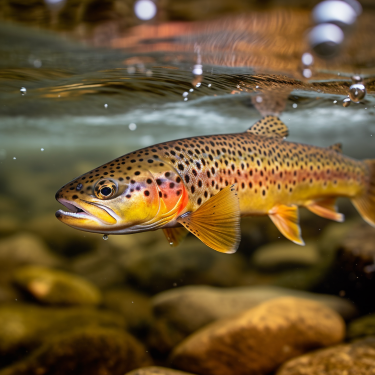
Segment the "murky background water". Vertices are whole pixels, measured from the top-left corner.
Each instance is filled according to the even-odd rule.
[[[301,229],[307,245],[304,249],[285,240],[268,218],[247,219],[242,222],[242,243],[235,255],[218,254],[190,236],[179,248],[170,248],[161,231],[126,236],[111,236],[104,242],[102,236],[73,230],[54,219],[54,212],[61,207],[54,199],[55,192],[69,180],[118,156],[154,143],[196,135],[245,131],[265,113],[276,112],[291,130],[288,140],[323,146],[342,141],[345,154],[358,159],[375,159],[375,84],[374,11],[372,3],[362,3],[364,9],[353,28],[345,28],[343,48],[331,59],[316,57],[312,66],[302,63],[303,54],[310,51],[307,35],[314,23],[311,18],[314,3],[276,4],[203,2],[202,4],[159,1],[157,17],[145,22],[134,15],[133,3],[117,1],[75,3],[71,0],[53,9],[45,2],[4,2],[0,16],[0,192],[0,374],[119,374],[151,364],[161,365],[160,374],[180,374],[169,366],[198,374],[302,374],[306,366],[323,374],[334,374],[337,368],[365,375],[375,364],[374,313],[375,230],[365,224],[347,200],[339,200],[339,208],[347,217],[345,224],[333,223],[301,210]],[[348,97],[353,75],[360,75],[367,92],[365,97],[345,108],[342,101]],[[156,374],[155,369],[144,369],[136,374]],[[329,363],[325,370],[316,370],[317,363]],[[202,66],[202,76],[192,73]],[[311,69],[311,78],[304,69]],[[311,350],[328,347],[315,353]]]

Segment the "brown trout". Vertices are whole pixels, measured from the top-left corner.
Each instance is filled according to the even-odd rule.
[[[126,234],[159,229],[163,229],[170,244],[177,245],[189,231],[210,247],[220,252],[233,253],[238,247],[240,240],[240,217],[258,215],[268,215],[283,235],[295,243],[303,245],[298,218],[298,206],[305,207],[319,216],[340,222],[344,221],[344,216],[336,211],[335,201],[337,197],[349,197],[361,215],[370,225],[375,226],[375,160],[358,161],[342,155],[340,143],[327,148],[287,142],[288,128],[276,116],[266,116],[244,133],[194,137],[166,142],[147,147],[122,156],[84,174],[62,187],[56,194],[56,199],[71,211],[56,211],[56,218],[75,229],[106,234]]]

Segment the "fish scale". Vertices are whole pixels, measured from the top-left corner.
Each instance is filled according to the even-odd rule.
[[[67,207],[79,211],[73,217],[58,210],[57,217],[67,224],[79,229],[105,233],[123,234],[162,228],[170,241],[177,245],[187,232],[178,227],[182,225],[207,244],[219,251],[232,252],[238,244],[239,216],[268,215],[283,234],[295,243],[303,244],[298,223],[298,206],[303,206],[321,216],[341,222],[344,217],[336,211],[335,199],[340,196],[350,198],[367,222],[373,225],[375,221],[373,209],[373,191],[374,167],[372,161],[358,161],[343,155],[339,144],[324,148],[285,141],[289,129],[275,116],[266,116],[244,133],[194,137],[162,143],[129,153],[99,167],[81,176],[66,185],[57,192],[56,198]],[[223,210],[227,213],[228,223],[237,229],[228,232],[225,242],[232,236],[232,245],[220,246],[220,241],[213,236],[220,236],[218,228],[224,233],[226,229],[220,218]],[[95,207],[96,213],[92,216],[91,205]],[[222,202],[220,207],[214,204],[216,200]],[[82,220],[76,217],[82,215]],[[227,205],[231,202],[232,208]]]

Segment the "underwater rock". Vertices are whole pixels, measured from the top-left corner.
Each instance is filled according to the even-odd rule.
[[[325,290],[333,294],[339,294],[353,300],[363,313],[373,312],[375,307],[375,299],[372,297],[375,286],[375,228],[362,221],[351,226],[341,240],[336,253],[334,264],[325,282]]]
[[[147,332],[151,325],[153,318],[151,306],[151,301],[149,297],[134,290],[122,288],[118,288],[105,291],[103,295],[103,306],[108,309],[116,312],[123,316],[127,324],[129,330],[139,334],[143,334]]]
[[[43,241],[39,237],[29,233],[22,232],[15,235],[5,238],[0,241],[0,261],[1,267],[7,268],[12,265],[16,265],[17,266],[27,264],[35,264],[45,266],[64,266],[64,261],[52,253],[51,253]]]
[[[13,235],[19,228],[20,224],[18,220],[14,217],[7,215],[1,215],[0,218],[0,237],[4,237],[6,236]],[[1,199],[0,201],[0,207],[1,205]]]
[[[194,374],[183,372],[176,370],[163,367],[156,366],[152,366],[150,367],[146,367],[139,369],[134,370],[124,375],[194,375]]]
[[[40,375],[44,374],[53,375],[99,375],[104,374],[121,375],[133,369],[153,364],[144,347],[134,338],[126,332],[113,329],[86,327],[84,328],[77,328],[52,337],[24,359],[0,371],[0,375],[19,375],[23,374],[34,375]]]
[[[375,314],[371,314],[359,318],[352,321],[348,324],[347,331],[347,339],[350,340],[357,339],[369,336],[375,336]]]
[[[182,370],[204,375],[255,374],[265,374],[275,370],[283,363],[292,358],[314,349],[337,344],[343,339],[345,332],[345,326],[343,320],[336,312],[317,302],[291,297],[285,297],[265,302],[236,316],[214,322],[187,338],[172,352],[171,361],[174,367]]]
[[[301,298],[319,302],[337,312],[346,320],[351,319],[357,315],[357,310],[352,303],[342,298],[330,295],[318,294],[282,288],[266,286],[240,287],[223,289],[205,286],[192,286],[188,287],[182,287],[160,293],[152,299],[153,308],[155,319],[149,338],[149,346],[164,355],[185,338],[202,327],[216,320],[232,316],[256,306],[268,300],[286,296]]]
[[[265,270],[277,270],[299,266],[305,267],[317,265],[320,257],[317,247],[315,243],[306,243],[306,244],[301,252],[301,247],[289,241],[287,242],[281,241],[279,242],[275,242],[259,247],[254,253],[251,259],[251,264],[258,268]]]
[[[229,255],[213,251],[195,238],[191,237],[185,240],[178,248],[171,248],[166,241],[159,244],[159,247],[151,252],[143,252],[143,256],[137,259],[133,262],[129,262],[125,268],[130,281],[146,291],[155,293],[181,285],[192,284],[205,284],[219,286],[232,286],[237,284],[243,272],[246,261],[240,253]]]
[[[96,287],[84,279],[80,277],[63,271],[36,266],[26,266],[16,270],[13,280],[17,286],[31,295],[37,300],[46,304],[59,305],[96,305],[100,303],[101,299],[101,293]]]
[[[318,350],[293,359],[284,364],[278,371],[276,375],[304,375],[308,374],[331,375],[351,374],[360,375],[369,375],[374,373],[375,365],[375,338],[374,336],[348,344],[344,344],[325,349]]]
[[[55,336],[78,328],[87,327],[94,328],[98,327],[115,329],[120,332],[126,328],[126,324],[123,317],[113,312],[107,311],[100,311],[89,308],[59,308],[49,307],[48,309],[33,305],[21,303],[13,303],[0,305],[0,367],[12,362],[27,355],[42,344],[47,342]]]

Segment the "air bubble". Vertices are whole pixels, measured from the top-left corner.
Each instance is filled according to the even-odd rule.
[[[184,97],[184,101],[188,101],[188,100],[187,96],[185,99]]]
[[[173,246],[174,243],[172,242],[168,243],[171,245],[169,246]]]
[[[108,104],[104,104],[104,107],[107,108],[108,108]]]
[[[137,126],[135,123],[130,123],[129,125],[129,129],[132,131],[136,130]]]
[[[13,160],[16,160],[16,157],[13,157]]]
[[[208,84],[209,89],[211,86],[211,84]]]
[[[312,76],[312,70],[308,68],[304,68],[306,69],[303,69],[302,73],[305,78],[311,78]]]
[[[295,103],[293,103],[292,107],[295,108],[297,108],[299,106]]]
[[[308,66],[312,65],[314,61],[313,56],[309,53],[307,52],[303,54],[301,60],[303,65]]]
[[[20,91],[22,95],[25,95],[27,93],[27,89],[25,87],[21,87]]]
[[[351,100],[352,101],[356,103],[360,102],[366,95],[366,90],[365,86],[361,83],[356,83],[352,85],[351,84],[349,91],[349,96]]]
[[[108,235],[103,235],[103,240],[108,240]]]
[[[194,90],[195,89],[190,89],[189,92],[193,92]]]
[[[127,72],[130,74],[134,74],[136,70],[134,66],[130,66],[127,68]]]
[[[201,64],[198,64],[194,65],[192,73],[197,76],[201,76],[203,73],[202,65]]]
[[[183,97],[187,97],[189,93],[188,92],[184,92],[182,95]]]
[[[256,98],[256,102],[259,103],[263,102],[263,98],[261,96],[257,96]]]
[[[134,11],[137,17],[142,20],[148,20],[153,19],[157,12],[157,8],[154,2],[150,0],[139,0],[135,3],[134,7]]]
[[[42,153],[44,150],[44,148],[41,148]]]

